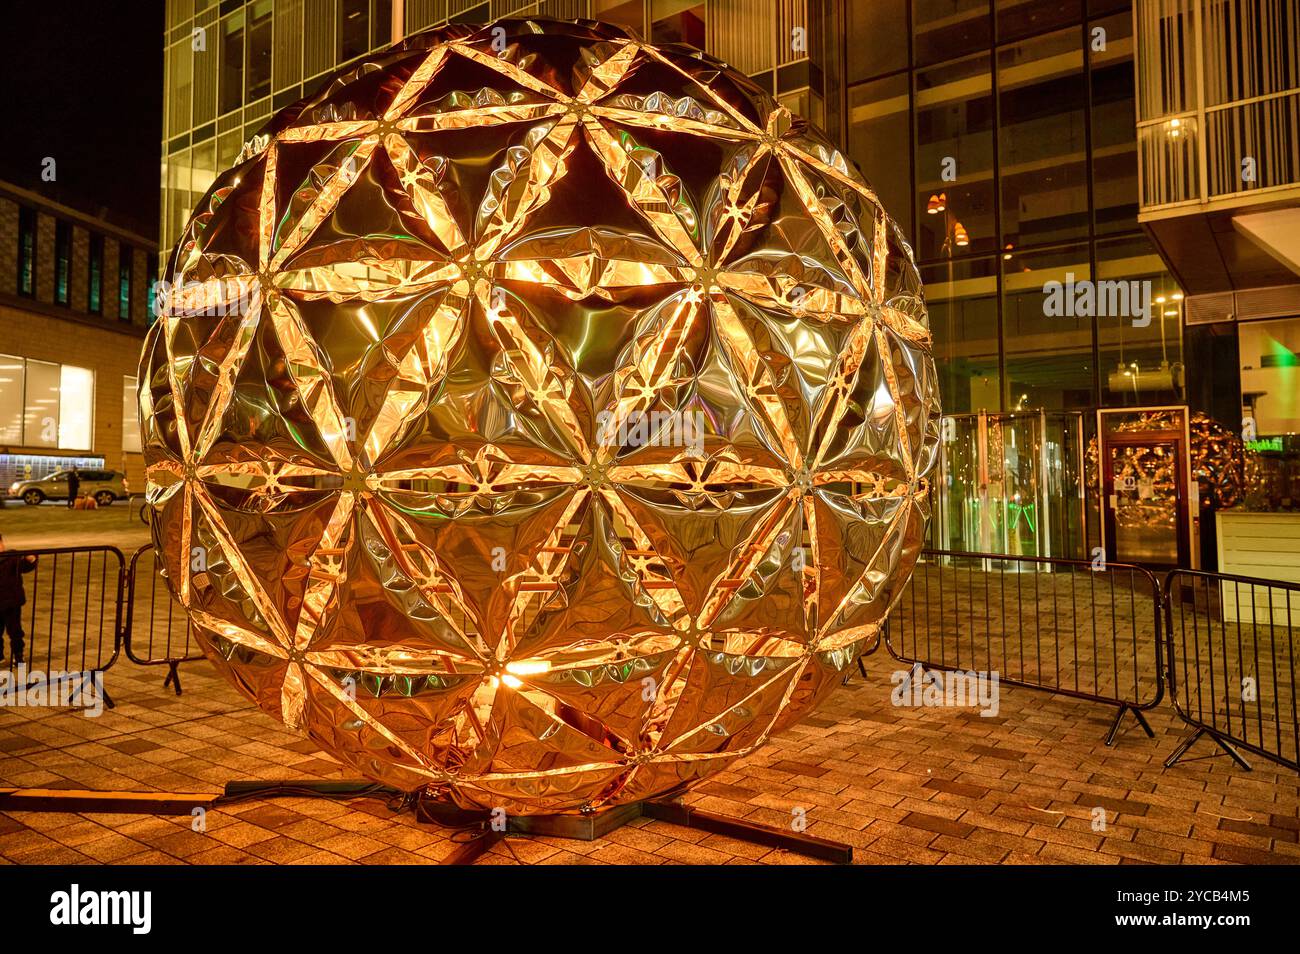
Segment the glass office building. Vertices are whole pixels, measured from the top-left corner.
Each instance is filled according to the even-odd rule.
[[[333,70],[419,30],[449,22],[482,23],[508,16],[589,17],[626,25],[655,42],[685,42],[709,50],[750,75],[792,109],[821,122],[821,104],[810,92],[806,0],[425,0],[167,0],[167,18],[160,238],[164,249],[175,243],[192,208],[220,171],[231,166],[243,146],[274,112],[310,93]]]
[[[197,199],[273,111],[310,92],[334,68],[417,30],[447,21],[482,22],[505,16],[591,17],[628,25],[655,42],[683,41],[702,47],[746,72],[788,106],[824,127],[875,187],[911,242],[924,278],[947,422],[932,541],[946,547],[1086,558],[1104,543],[1112,559],[1125,557],[1106,539],[1107,499],[1095,461],[1099,420],[1110,410],[1171,407],[1204,412],[1236,431],[1243,393],[1235,337],[1225,350],[1222,326],[1187,320],[1194,304],[1209,315],[1197,264],[1177,261],[1188,246],[1166,227],[1193,204],[1220,202],[1212,169],[1235,167],[1206,144],[1205,130],[1235,126],[1221,104],[1233,96],[1260,113],[1294,112],[1296,41],[1287,37],[1292,0],[1064,0],[445,0],[169,0],[161,243],[171,245]],[[1232,16],[1254,23],[1274,65],[1220,50]],[[1265,187],[1274,200],[1284,199],[1291,154],[1273,144]],[[1203,88],[1197,78],[1213,73],[1197,56],[1221,71],[1267,75]],[[1213,554],[1204,534],[1201,548],[1180,543],[1179,553]],[[1242,50],[1253,41],[1233,35]]]
[[[1253,455],[1246,510],[1217,514],[1219,568],[1250,575],[1260,566],[1287,567],[1285,579],[1300,579],[1300,326],[1300,4],[1294,0],[1142,0],[1136,6],[1137,139],[1139,152],[1139,219],[1186,292],[1185,337],[1188,360],[1188,403],[1244,436]]]
[[[815,75],[823,77],[827,124],[911,237],[926,288],[945,413],[944,451],[931,538],[937,546],[1033,555],[1086,556],[1100,541],[1101,508],[1086,464],[1100,408],[1181,404],[1187,399],[1181,319],[1184,293],[1138,222],[1138,165],[1135,125],[1133,10],[1128,0],[873,0],[869,3],[816,3]]]
[[[1139,224],[1131,3],[1115,0],[874,0],[833,6],[823,32],[842,48],[826,55],[828,86],[840,89],[840,140],[911,236],[926,285],[946,412],[1049,411],[1177,402],[1183,398],[1179,289]],[[1134,320],[1133,307],[1078,309],[1085,314],[1053,314],[1045,304],[1044,285],[1072,281],[1151,282],[1152,313]]]

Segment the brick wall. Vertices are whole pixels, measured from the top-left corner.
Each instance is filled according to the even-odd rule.
[[[4,197],[0,197],[0,261],[3,265],[0,269],[0,291],[17,292],[17,271],[19,208],[18,204]]]
[[[36,287],[36,299],[41,302],[52,303],[54,298],[55,270],[55,219],[48,214],[39,213],[37,224]]]
[[[89,233],[83,228],[74,225],[72,235],[70,269],[70,293],[69,304],[76,312],[88,312],[88,274],[89,252]]]
[[[95,372],[93,434],[93,455],[102,456],[107,467],[125,471],[133,491],[142,491],[144,486],[143,459],[139,453],[125,454],[122,450],[123,376],[135,375],[143,341],[140,332],[127,326],[97,327],[94,323],[51,316],[0,302],[1,350],[7,354],[91,368]],[[50,449],[0,447],[0,453],[51,453]]]
[[[136,249],[133,260],[131,316],[132,324],[145,329],[148,325],[148,314],[152,304],[148,299],[149,280],[147,252]]]
[[[144,490],[143,456],[122,451],[124,376],[135,376],[148,320],[149,244],[143,237],[134,242],[130,235],[75,210],[49,203],[34,194],[6,190],[0,197],[0,354],[89,368],[95,375],[91,456],[102,457],[109,468],[125,471],[134,491]],[[37,210],[35,301],[17,295],[19,210],[23,205]],[[54,305],[56,221],[68,222],[72,226],[68,305]],[[89,258],[92,233],[104,236],[100,314],[89,314]],[[130,321],[119,321],[118,263],[123,254],[130,255],[132,283]],[[73,450],[0,445],[0,453],[30,453],[45,456],[72,455]]]
[[[110,321],[118,319],[119,283],[119,276],[118,269],[120,244],[112,238],[106,238],[104,244],[102,314],[105,319]]]

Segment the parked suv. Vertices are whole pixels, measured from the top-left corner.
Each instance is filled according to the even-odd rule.
[[[36,505],[46,500],[68,500],[68,470],[59,470],[41,479],[15,481],[9,488],[9,497],[20,498],[27,504]],[[80,483],[79,494],[92,496],[99,506],[108,506],[119,498],[128,497],[123,473],[107,470],[79,469]]]

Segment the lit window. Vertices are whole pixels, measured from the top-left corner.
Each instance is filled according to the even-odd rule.
[[[88,261],[88,311],[94,314],[99,314],[102,310],[103,263],[104,241],[103,236],[92,233],[90,237]]]
[[[123,376],[123,395],[122,439],[124,452],[141,452],[142,444],[137,411],[137,388],[138,384],[136,376]]]
[[[69,300],[70,269],[71,249],[71,225],[66,222],[58,222],[56,226],[55,247],[55,287],[54,296],[57,303],[67,305]]]
[[[119,249],[118,284],[118,312],[119,320],[127,322],[131,320],[132,263],[133,252],[130,246],[122,245]]]
[[[94,372],[90,369],[30,359],[0,357],[0,440],[8,440],[4,435],[16,432],[21,424],[21,436],[11,441],[25,446],[84,450],[93,447],[93,429]]]
[[[37,216],[34,210],[24,207],[19,211],[19,247],[18,294],[30,297],[34,295],[35,273]]]
[[[19,357],[0,355],[0,444],[9,445],[18,445],[23,443],[23,405],[24,383],[24,360]]]
[[[30,447],[57,447],[59,435],[60,393],[61,376],[59,364],[29,359],[26,363],[26,379],[23,426],[23,444]]]
[[[64,365],[60,369],[59,417],[58,424],[58,447],[72,449],[91,449],[92,443],[94,372],[88,369]]]

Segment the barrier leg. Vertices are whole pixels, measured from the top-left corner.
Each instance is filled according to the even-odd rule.
[[[182,695],[182,690],[179,678],[178,664],[177,660],[168,662],[169,672],[163,683],[164,689],[170,685],[173,687],[176,696]]]
[[[1196,728],[1195,733],[1182,742],[1178,748],[1164,763],[1166,768],[1171,767],[1180,760],[1202,736],[1207,735],[1243,769],[1247,771],[1253,770],[1250,765],[1233,746],[1220,736],[1204,727]]]
[[[1154,733],[1140,710],[1127,703],[1121,703],[1105,740],[1107,746],[1112,746],[1126,711],[1132,713],[1140,726],[1149,738],[1154,738]]]

